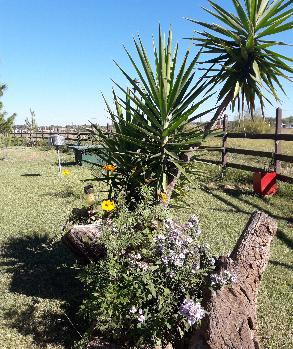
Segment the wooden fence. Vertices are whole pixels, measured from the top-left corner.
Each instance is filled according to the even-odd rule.
[[[75,132],[63,131],[59,132],[58,127],[57,130],[51,130],[53,129],[38,131],[40,132],[23,132],[21,129],[20,132],[16,132],[14,128],[11,136],[15,137],[26,138],[30,140],[31,141],[37,141],[41,139],[45,139],[46,140],[52,136],[57,134],[60,135],[64,136],[65,140],[68,141],[74,141],[78,143],[82,141],[87,141],[92,139],[92,133],[89,131],[85,131],[81,132],[77,131]],[[112,132],[111,126],[108,124],[104,128],[106,133],[108,133]]]
[[[278,179],[285,182],[293,183],[293,177],[286,176],[281,174],[281,161],[291,163],[293,163],[293,156],[281,154],[281,141],[293,141],[293,134],[282,134],[282,109],[277,107],[276,112],[275,134],[238,133],[228,132],[228,116],[225,114],[223,121],[223,134],[219,136],[222,137],[222,147],[215,147],[201,146],[200,149],[204,149],[208,151],[216,151],[221,152],[221,160],[197,159],[200,161],[222,165],[222,169],[229,167],[249,171],[264,171],[264,167],[259,167],[242,164],[233,163],[228,161],[228,155],[229,153],[254,156],[257,157],[262,157],[271,158],[273,162],[274,168],[277,174]],[[245,149],[231,148],[227,146],[228,142],[228,138],[235,139],[235,138],[252,139],[266,139],[274,141],[274,152]]]
[[[68,141],[74,141],[78,143],[89,140],[91,137],[91,133],[89,132],[60,132],[49,130],[50,131],[32,132],[22,132],[22,130],[19,132],[12,132],[11,135],[16,138],[26,138],[30,140],[31,141],[46,140],[52,136],[58,134],[64,136],[65,140]]]

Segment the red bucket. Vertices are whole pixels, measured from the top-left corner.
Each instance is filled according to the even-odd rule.
[[[275,194],[277,189],[276,184],[277,175],[276,172],[264,172],[258,171],[260,172],[254,172],[253,175],[253,186],[254,192],[258,194],[263,196],[268,195],[273,195]]]

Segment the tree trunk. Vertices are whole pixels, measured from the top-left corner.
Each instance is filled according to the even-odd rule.
[[[208,313],[203,320],[200,328],[196,330],[189,341],[188,345],[181,345],[181,348],[196,349],[259,349],[260,347],[256,332],[257,328],[257,316],[256,312],[257,302],[257,293],[261,278],[269,259],[270,244],[277,230],[276,222],[271,218],[262,212],[254,212],[247,225],[239,239],[230,257],[221,257],[218,261],[217,273],[220,274],[225,270],[235,274],[237,278],[236,282],[222,288],[216,291],[207,290],[203,305]]]
[[[232,100],[233,98],[233,90],[231,90],[225,97],[224,99],[220,105],[217,109],[214,115],[210,121],[206,124],[204,131],[204,137],[206,137],[209,133],[212,128],[216,122],[220,117],[227,107]]]

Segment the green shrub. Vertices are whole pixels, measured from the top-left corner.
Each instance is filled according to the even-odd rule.
[[[207,248],[198,244],[197,240],[200,230],[197,218],[193,216],[185,225],[178,225],[171,219],[168,210],[161,205],[153,205],[153,193],[145,187],[141,192],[142,198],[135,210],[129,211],[125,201],[124,195],[120,195],[117,206],[116,217],[110,221],[105,219],[102,232],[101,243],[105,245],[107,253],[105,258],[96,263],[92,263],[83,270],[80,277],[87,291],[87,296],[82,305],[81,312],[103,337],[131,348],[152,348],[157,344],[165,345],[169,342],[174,343],[190,330],[192,325],[196,326],[205,313],[200,304],[202,296],[202,289],[209,271],[213,270],[213,259],[208,254]]]
[[[262,134],[271,132],[271,127],[269,123],[264,119],[260,116],[254,116],[254,118],[246,117],[243,119],[237,121],[236,120],[231,129],[235,132],[244,132],[253,133],[257,134],[258,133]]]

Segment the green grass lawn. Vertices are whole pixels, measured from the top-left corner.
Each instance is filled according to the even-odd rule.
[[[253,150],[260,151],[274,152],[274,141],[270,140],[252,139],[227,139],[227,147],[233,148]],[[243,155],[231,153],[228,153],[227,158],[230,163],[246,164],[257,167],[269,167],[272,158],[260,157]],[[284,155],[289,155],[293,156],[293,141],[281,141],[281,153]],[[209,152],[203,149],[199,157],[206,159],[221,160],[221,153],[217,151]],[[209,137],[204,143],[205,146],[216,147],[222,147],[222,137]],[[293,177],[293,163],[281,162],[281,174]]]
[[[92,177],[91,168],[87,166],[73,166],[70,162],[74,159],[69,154],[62,154],[63,161],[71,172],[69,176],[60,176],[57,171],[55,152],[29,148],[14,147],[8,150],[8,159],[0,162],[0,242],[1,246],[0,279],[0,349],[57,348],[71,348],[83,330],[83,324],[77,313],[77,308],[82,296],[81,286],[76,279],[76,270],[72,268],[75,260],[60,241],[62,227],[73,207],[80,207],[83,203],[83,187]],[[229,253],[235,243],[252,212],[257,209],[262,209],[277,219],[279,228],[277,236],[273,242],[270,261],[264,276],[259,295],[259,330],[264,348],[277,349],[289,349],[292,342],[292,319],[291,314],[293,306],[292,279],[293,260],[292,255],[292,237],[293,186],[281,184],[277,196],[269,198],[260,198],[251,193],[250,174],[229,170],[225,179],[217,180],[218,170],[216,166],[200,165],[200,170],[206,170],[206,176],[195,176],[194,184],[187,187],[185,195],[179,196],[173,204],[181,207],[171,209],[174,217],[180,220],[186,219],[193,212],[199,216],[202,228],[202,240],[208,242],[215,254]],[[105,197],[101,187],[96,186],[99,198]]]

